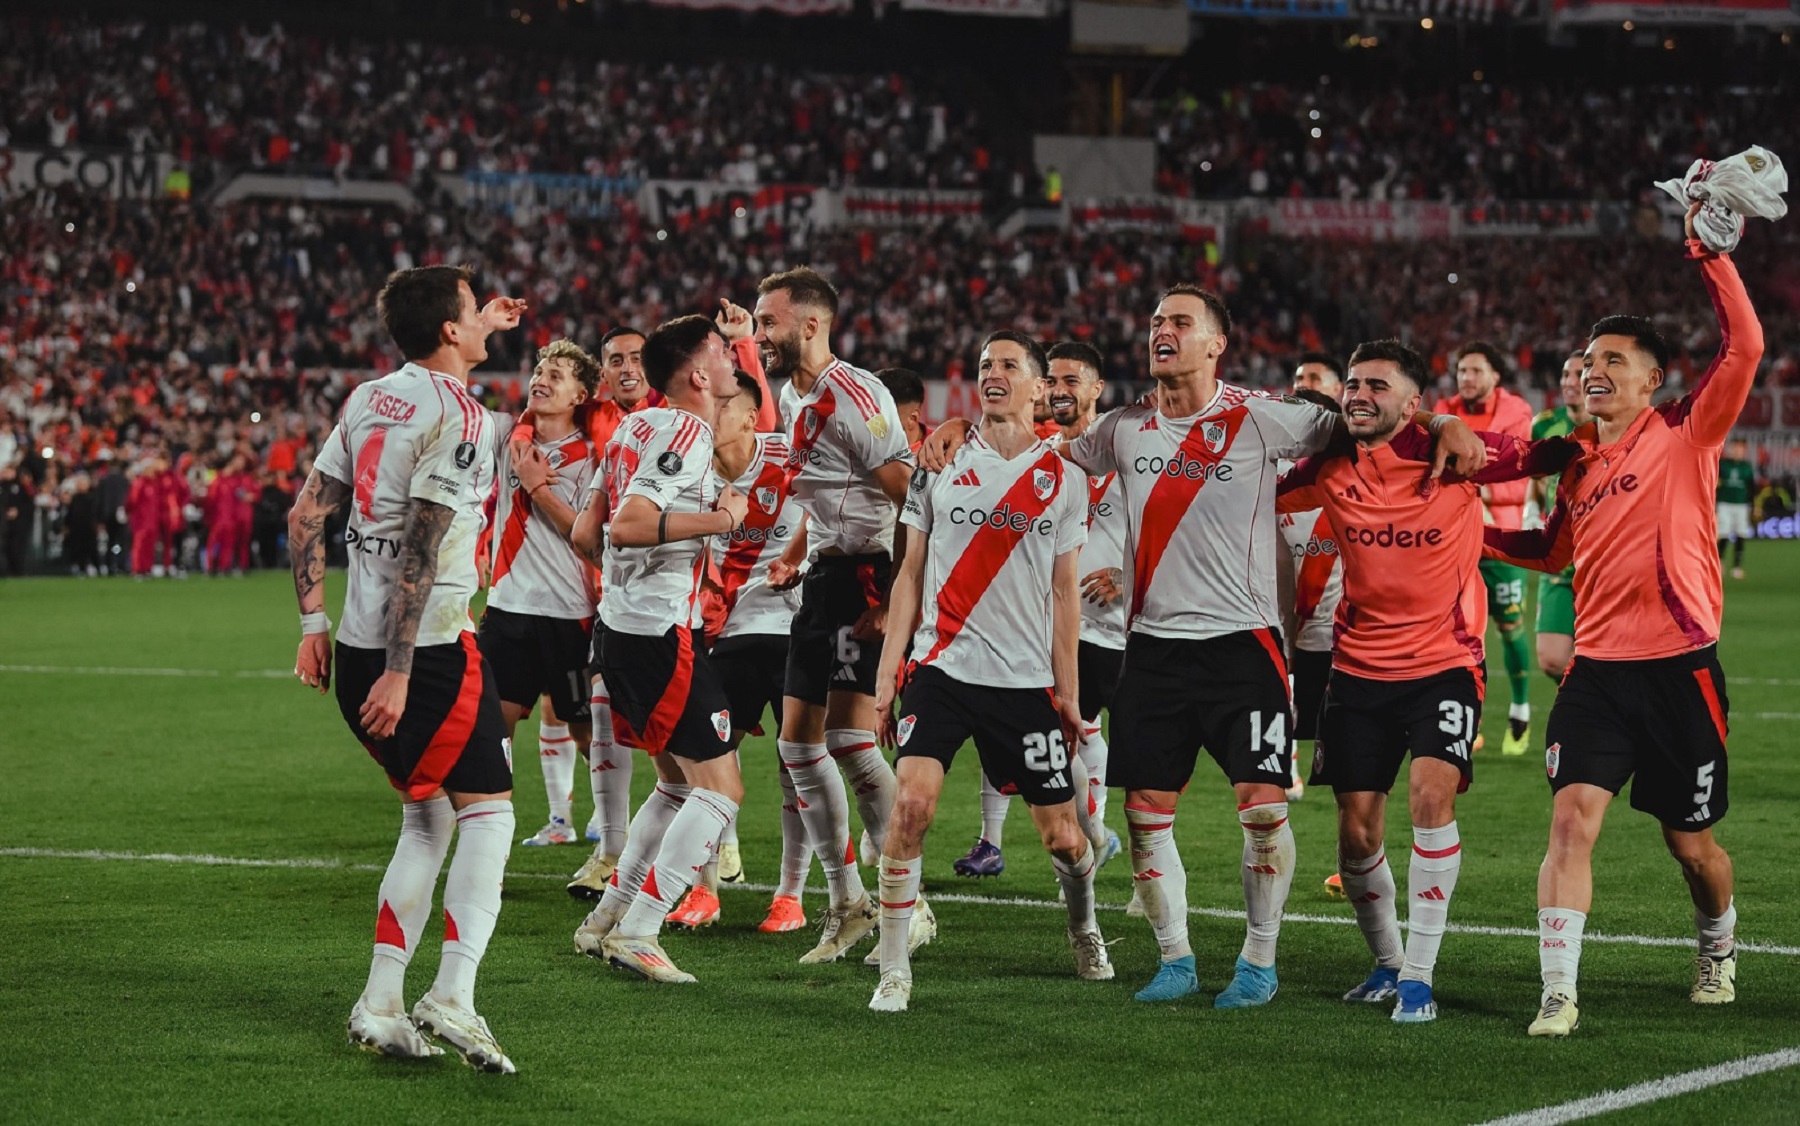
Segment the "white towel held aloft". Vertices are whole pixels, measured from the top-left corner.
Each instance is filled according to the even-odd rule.
[[[1787,174],[1779,156],[1755,144],[1743,152],[1715,162],[1702,159],[1694,161],[1683,177],[1655,183],[1685,206],[1696,200],[1705,203],[1695,220],[1695,233],[1707,248],[1716,253],[1727,253],[1737,248],[1747,216],[1776,220],[1786,216],[1787,206],[1781,196],[1789,187]]]

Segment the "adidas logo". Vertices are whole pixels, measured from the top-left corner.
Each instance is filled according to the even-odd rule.
[[[1056,788],[1067,787],[1069,784],[1064,774],[1059,771],[1052,776],[1046,783],[1046,788]]]
[[[1287,771],[1283,770],[1279,753],[1272,753],[1260,764],[1259,769],[1265,772],[1285,775]]]
[[[1139,433],[1147,431],[1159,429],[1156,415],[1152,414],[1140,427]]]
[[[1445,901],[1447,897],[1445,895],[1439,887],[1434,885],[1429,890],[1419,893],[1417,898],[1434,901]]]
[[[959,486],[978,487],[981,483],[975,471],[971,469],[966,471],[957,477],[953,479],[952,484]]]
[[[1261,864],[1245,865],[1247,871],[1257,874],[1273,876],[1278,874],[1277,870],[1273,865]]]

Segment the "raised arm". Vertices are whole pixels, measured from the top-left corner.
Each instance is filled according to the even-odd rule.
[[[1719,323],[1721,338],[1720,349],[1691,392],[1662,409],[1669,424],[1678,428],[1691,444],[1703,447],[1722,446],[1745,405],[1764,351],[1763,329],[1730,256],[1710,253],[1697,238],[1688,238],[1687,255],[1698,262]]]
[[[758,347],[754,339],[754,323],[748,310],[724,298],[720,298],[720,310],[715,316],[715,322],[731,344],[735,366],[750,375],[761,389],[761,402],[754,428],[761,433],[774,433],[780,428],[780,417],[775,398],[767,382]]]
[[[325,527],[329,517],[349,503],[353,492],[350,485],[322,473],[314,467],[288,514],[288,537],[294,585],[301,616],[302,638],[296,658],[295,674],[303,683],[324,693],[329,689],[331,658],[329,621],[326,615],[324,582],[326,566]]]

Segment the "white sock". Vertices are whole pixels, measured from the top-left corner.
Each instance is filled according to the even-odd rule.
[[[879,889],[880,911],[879,950],[882,975],[896,970],[910,979],[909,933],[910,923],[919,895],[923,857],[899,861],[883,854],[879,859]]]
[[[1352,905],[1359,926],[1379,967],[1397,970],[1403,965],[1402,941],[1396,908],[1397,886],[1383,849],[1368,858],[1339,857],[1339,872],[1344,894]]]
[[[1284,801],[1250,805],[1239,809],[1239,820],[1244,833],[1243,856],[1243,885],[1247,913],[1246,936],[1240,955],[1252,965],[1267,967],[1274,966],[1281,919],[1290,890],[1296,863],[1294,838],[1287,818],[1288,804]]]
[[[1541,908],[1538,914],[1541,975],[1546,995],[1551,987],[1561,987],[1571,998],[1575,997],[1583,932],[1587,916],[1582,912],[1560,907]]]
[[[726,826],[718,840],[721,847],[727,844],[734,845],[739,844],[738,831],[738,822],[735,816]],[[742,763],[737,751],[733,751],[734,760],[738,765],[741,777]],[[712,886],[716,887],[716,883]]]
[[[1088,796],[1087,807],[1091,818],[1100,829],[1104,838],[1104,817],[1107,799],[1106,779],[1109,755],[1109,748],[1100,725],[1096,723],[1084,725],[1082,737],[1077,748],[1077,754],[1086,769],[1088,776]]]
[[[877,850],[883,848],[887,824],[891,815],[897,789],[895,773],[881,752],[873,731],[845,729],[826,731],[826,745],[830,755],[842,771],[847,789],[854,797],[863,827],[869,834]]]
[[[374,950],[368,981],[363,996],[371,1008],[390,1013],[406,1011],[403,989],[405,972],[428,920],[437,880],[454,831],[454,812],[448,797],[440,796],[424,802],[404,803],[402,825],[395,852],[381,880]]]
[[[1706,915],[1696,907],[1695,916],[1700,953],[1717,958],[1728,956],[1735,951],[1735,928],[1737,917],[1734,901],[1730,901],[1723,915],[1715,918]]]
[[[539,720],[539,754],[551,818],[572,824],[572,791],[578,752],[567,726]]]
[[[653,865],[649,869],[632,904],[619,923],[617,932],[622,936],[645,937],[657,935],[668,912],[673,910],[694,880],[695,876],[715,854],[721,832],[737,815],[738,805],[717,792],[694,786],[678,814],[667,827]]]
[[[778,775],[783,797],[781,810],[782,848],[779,883],[776,894],[800,899],[813,854],[807,840],[806,827],[800,816],[797,794],[786,763],[778,763],[779,769]]]
[[[860,900],[866,893],[858,869],[845,859],[850,847],[848,799],[843,778],[831,760],[825,744],[807,744],[778,740],[779,753],[795,789],[799,816],[805,826],[810,847],[819,861],[827,882],[833,908],[844,908]]]
[[[623,916],[635,898],[662,844],[665,834],[688,798],[691,787],[659,781],[632,820],[625,847],[601,900],[588,918],[598,921],[602,917],[618,920]]]
[[[1010,805],[1010,796],[1001,794],[983,770],[980,777],[980,790],[981,838],[997,848],[1003,847],[1003,834],[1005,822]]]
[[[1446,928],[1449,904],[1460,872],[1461,848],[1457,823],[1453,821],[1442,827],[1433,829],[1413,828],[1414,841],[1409,869],[1409,918],[1404,967],[1400,975],[1401,980],[1417,980],[1429,985],[1433,983],[1433,970]]]
[[[1068,915],[1070,929],[1077,932],[1097,930],[1093,881],[1097,857],[1093,849],[1085,848],[1080,858],[1072,862],[1053,856],[1052,861],[1057,880],[1064,894]]]
[[[445,931],[442,959],[432,992],[438,999],[471,1011],[474,1007],[473,996],[476,972],[494,929],[501,906],[502,883],[516,825],[511,801],[503,799],[472,803],[456,813],[458,843],[446,876],[443,900]]]
[[[1516,720],[1522,722],[1529,722],[1531,709],[1528,701],[1521,701],[1509,704],[1509,720]]]
[[[1188,938],[1186,874],[1174,841],[1172,829],[1175,811],[1147,805],[1140,806],[1127,803],[1125,809],[1130,832],[1134,878],[1139,897],[1156,936],[1162,961],[1167,962],[1194,954]]]
[[[591,700],[592,733],[589,755],[590,783],[594,806],[601,828],[600,852],[604,857],[620,857],[626,846],[629,819],[633,757],[630,748],[620,746],[615,742],[609,696],[602,680],[595,677]]]

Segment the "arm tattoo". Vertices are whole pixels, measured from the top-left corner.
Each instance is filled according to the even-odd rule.
[[[325,529],[328,518],[348,503],[352,494],[351,486],[314,469],[305,484],[290,516],[290,553],[295,589],[302,612],[307,612],[308,603],[317,591],[320,604],[319,609],[323,609],[323,582],[326,568]]]
[[[593,489],[588,493],[587,502],[578,518],[590,511],[594,513],[600,524],[591,553],[582,553],[587,561],[597,568],[602,567],[606,540],[605,527],[608,514],[606,510],[607,498],[603,489]]]
[[[410,505],[398,557],[399,571],[386,622],[386,671],[411,674],[415,644],[423,612],[435,582],[440,544],[455,516],[454,510],[447,506],[414,497]]]

